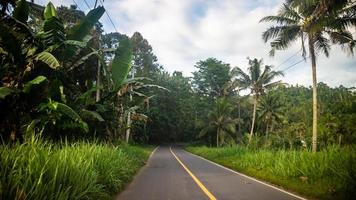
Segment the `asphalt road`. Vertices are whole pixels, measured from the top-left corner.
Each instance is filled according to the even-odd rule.
[[[267,200],[294,200],[302,198],[270,185],[250,178],[238,173],[191,154],[178,147],[163,147],[161,146],[153,153],[147,164],[138,174],[133,181],[122,193],[118,195],[117,200],[186,200],[190,199],[195,200],[212,200],[216,199],[223,200],[256,200],[260,199]]]

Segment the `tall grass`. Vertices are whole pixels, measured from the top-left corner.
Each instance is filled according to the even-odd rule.
[[[86,142],[81,142],[73,144],[65,143],[56,145],[37,140],[33,140],[29,142],[12,146],[0,145],[0,199],[34,199],[38,200],[53,199],[112,199],[112,196],[121,190],[124,186],[144,163],[148,156],[149,150],[138,147],[123,145],[116,147],[110,147],[104,144],[94,144]]]
[[[323,199],[353,199],[356,195],[356,146],[340,147],[331,146],[314,154],[308,151],[294,150],[281,150],[273,151],[265,149],[259,150],[254,150],[239,146],[214,148],[202,147],[188,147],[187,149],[192,152],[236,170],[274,183],[298,192],[307,196]]]

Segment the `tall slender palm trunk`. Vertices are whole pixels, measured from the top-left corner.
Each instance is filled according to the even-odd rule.
[[[270,123],[269,120],[266,124],[266,132],[265,130],[266,141],[268,139],[269,129],[269,125]]]
[[[130,135],[131,121],[131,112],[128,112],[127,121],[127,126],[125,139],[126,143],[129,143]]]
[[[254,127],[256,115],[257,105],[257,97],[255,94],[254,99],[254,101],[253,114],[251,128],[251,129],[249,137],[249,143],[251,142],[253,135],[254,131]]]
[[[310,56],[312,64],[312,71],[313,91],[313,113],[312,132],[312,151],[315,152],[317,151],[317,104],[318,106],[317,97],[317,86],[316,67],[316,59],[314,45],[314,41],[313,36],[309,35],[309,48]]]
[[[96,102],[99,102],[100,101],[101,93],[100,95],[100,91],[99,87],[100,89],[101,79],[100,74],[101,68],[100,61],[98,61],[97,73],[96,88],[97,86],[96,93]]]
[[[217,129],[216,142],[216,146],[219,147],[219,140],[220,128]]]
[[[239,96],[238,103],[238,132],[236,140],[236,142],[238,142],[242,134],[241,133],[241,105],[240,98]]]

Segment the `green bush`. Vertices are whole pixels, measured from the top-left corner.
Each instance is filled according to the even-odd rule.
[[[356,195],[356,146],[349,146],[341,147],[331,146],[316,153],[312,153],[306,150],[285,150],[251,149],[241,146],[235,146],[231,147],[212,148],[204,147],[188,147],[187,149],[193,153],[197,154],[226,166],[242,172],[290,189],[305,195],[322,199],[353,199]]]
[[[148,157],[149,149],[126,145],[121,145],[117,147],[110,147],[104,144],[96,144],[85,142],[81,142],[72,144],[64,143],[56,145],[40,141],[33,140],[23,144],[17,144],[13,146],[0,145],[0,199],[34,199],[38,200],[53,199],[111,199],[114,194],[118,193],[144,163]]]

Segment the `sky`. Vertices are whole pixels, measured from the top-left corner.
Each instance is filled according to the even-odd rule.
[[[283,0],[152,0],[105,0],[103,3],[117,30],[130,36],[138,30],[151,45],[160,63],[168,72],[181,71],[187,76],[192,76],[191,73],[197,69],[193,66],[200,60],[204,60],[210,57],[214,57],[233,66],[237,66],[245,70],[248,66],[246,57],[263,59],[265,65],[274,65],[276,70],[285,70],[285,75],[281,80],[287,83],[309,86],[312,82],[310,61],[298,62],[303,59],[299,51],[301,47],[300,41],[296,41],[294,45],[284,51],[277,51],[273,58],[268,55],[271,46],[262,40],[262,34],[271,24],[258,22],[263,17],[269,15],[275,15],[282,4]],[[356,57],[347,55],[338,46],[333,45],[329,59],[322,54],[318,55],[317,66],[317,74],[318,82],[323,82],[333,86],[343,85],[349,87],[356,86]],[[74,4],[74,1],[78,4],[80,9],[87,12],[88,7],[83,0],[51,0],[57,6]],[[101,20],[107,33],[116,31],[105,14]],[[95,0],[86,0],[89,6],[93,8]],[[36,3],[45,4],[47,0],[35,0]]]

